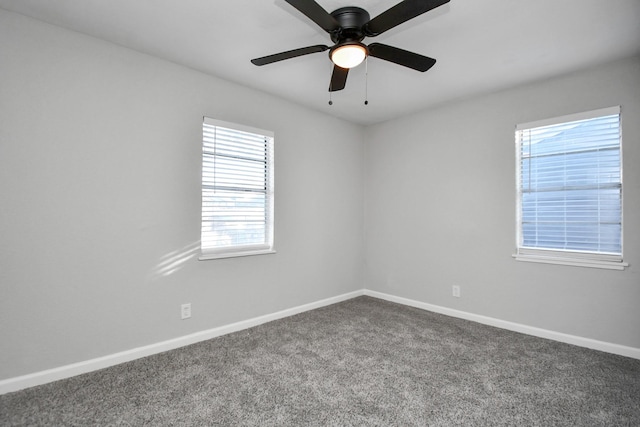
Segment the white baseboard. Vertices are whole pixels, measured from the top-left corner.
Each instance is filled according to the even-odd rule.
[[[348,293],[265,315],[207,330],[198,332],[173,339],[89,360],[0,381],[0,394],[21,390],[27,388],[44,384],[101,369],[185,346],[249,328],[272,321],[333,304],[364,295],[364,289]]]
[[[8,393],[105,368],[210,339],[249,328],[272,321],[365,295],[458,318],[530,335],[633,358],[640,359],[640,349],[595,340],[547,330],[457,310],[370,290],[363,289],[295,307],[270,314],[195,333],[169,340],[85,361],[0,381],[0,394]]]
[[[557,332],[475,314],[440,306],[430,304],[405,298],[365,289],[363,294],[365,295],[429,311],[496,327],[521,333],[538,337],[566,343],[578,346],[610,353],[632,358],[640,359],[640,348],[635,348]]]

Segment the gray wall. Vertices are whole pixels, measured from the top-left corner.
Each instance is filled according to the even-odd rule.
[[[363,128],[158,59],[0,10],[0,380],[119,352],[362,289]],[[210,261],[197,261],[200,213],[201,125],[203,115],[275,131],[276,241],[277,254]],[[192,302],[193,318],[180,321],[180,303]]]
[[[365,284],[368,289],[521,324],[632,347],[640,346],[640,212],[640,61],[637,57],[547,81],[443,106],[408,117],[368,128],[365,149],[365,251],[366,255]],[[631,265],[626,271],[616,271],[519,262],[512,259],[515,245],[515,160],[514,129],[516,124],[609,106],[622,105],[624,181],[624,258]],[[452,285],[461,285],[462,298],[452,298]]]

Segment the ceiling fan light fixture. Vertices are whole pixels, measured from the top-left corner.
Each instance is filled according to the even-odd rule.
[[[368,55],[368,49],[364,44],[357,42],[349,42],[338,45],[331,49],[329,56],[332,62],[339,67],[346,69],[349,69],[357,66],[363,62]]]

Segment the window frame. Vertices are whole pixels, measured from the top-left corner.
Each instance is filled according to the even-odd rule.
[[[274,132],[245,125],[210,118],[205,116],[202,123],[201,156],[201,208],[200,253],[199,260],[208,260],[268,254],[275,254],[274,237],[275,220],[274,216],[275,204],[274,157],[275,136]],[[259,244],[235,245],[218,247],[212,246],[205,246],[203,235],[205,221],[204,214],[205,192],[204,172],[205,168],[205,142],[204,137],[205,125],[223,128],[235,131],[255,134],[264,137],[266,146],[265,201],[265,242]]]
[[[620,106],[604,108],[520,124],[516,125],[515,134],[516,186],[516,250],[512,256],[518,261],[554,264],[595,268],[622,270],[629,265],[623,261],[624,212],[623,205],[624,201],[622,127],[622,115]],[[522,159],[521,138],[519,138],[519,132],[529,129],[562,124],[576,121],[592,119],[617,114],[619,118],[618,126],[619,132],[620,176],[620,219],[621,223],[620,236],[620,254],[614,254],[572,250],[527,247],[523,245],[522,216]]]

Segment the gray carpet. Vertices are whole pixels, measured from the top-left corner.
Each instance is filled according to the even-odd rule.
[[[53,425],[302,426],[640,426],[640,361],[515,333],[367,297],[361,297],[172,351],[65,380],[0,396],[0,425]]]

